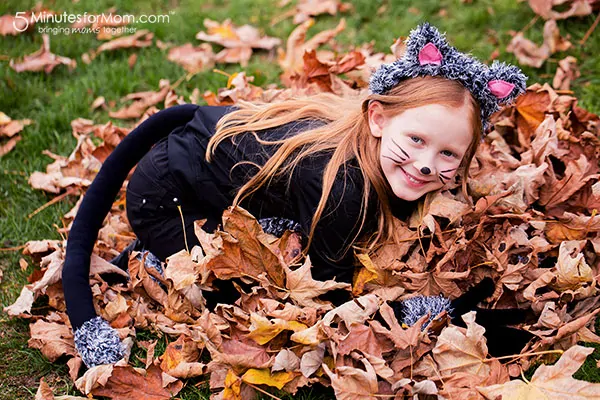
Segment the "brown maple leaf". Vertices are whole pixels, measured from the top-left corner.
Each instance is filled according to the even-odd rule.
[[[136,400],[141,398],[151,400],[166,400],[170,399],[182,389],[184,383],[179,380],[165,384],[165,380],[159,367],[152,365],[142,374],[130,365],[125,366],[115,366],[112,370],[112,372],[106,383],[91,390],[91,394],[95,396],[104,396],[111,399],[128,400]]]
[[[346,289],[350,287],[349,283],[336,282],[332,280],[324,281],[317,281],[312,278],[310,256],[301,267],[293,271],[288,268],[285,269],[286,277],[286,289],[288,289],[290,298],[296,303],[301,306],[327,310],[332,308],[331,304],[318,299],[317,297],[331,290],[338,289]]]

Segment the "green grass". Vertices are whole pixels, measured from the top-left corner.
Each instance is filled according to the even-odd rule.
[[[158,89],[159,79],[168,79],[173,83],[186,73],[181,67],[167,60],[165,53],[154,46],[140,49],[129,49],[102,53],[88,65],[81,61],[80,55],[102,44],[92,35],[50,35],[52,53],[77,59],[77,68],[71,72],[59,65],[49,76],[43,73],[17,73],[8,67],[8,60],[0,60],[0,109],[13,119],[29,118],[35,122],[22,131],[23,139],[12,152],[0,159],[0,248],[18,246],[35,239],[59,239],[55,224],[60,225],[61,218],[74,204],[75,198],[65,199],[29,219],[27,215],[51,199],[53,195],[31,189],[26,179],[33,171],[43,171],[51,159],[40,153],[45,149],[67,156],[76,142],[71,133],[70,122],[77,118],[88,118],[99,124],[110,120],[106,112],[88,110],[95,97],[103,96],[109,101],[117,101],[127,93]],[[411,28],[426,19],[446,32],[451,43],[462,51],[467,51],[486,61],[496,46],[488,40],[489,32],[495,32],[501,59],[515,64],[516,58],[504,51],[510,39],[509,31],[521,30],[534,16],[527,3],[514,0],[479,0],[465,5],[459,0],[388,1],[353,0],[354,10],[346,14],[347,28],[337,39],[344,49],[374,40],[376,51],[386,51],[397,36],[406,36]],[[67,0],[57,0],[45,5],[52,10],[71,13],[102,12],[115,5],[118,14],[170,14],[170,23],[135,25],[139,29],[145,28],[154,32],[155,38],[180,45],[189,42],[196,44],[195,34],[203,28],[204,17],[220,21],[229,17],[237,25],[248,23],[261,28],[264,33],[285,40],[294,27],[290,18],[271,27],[270,20],[281,12],[277,0],[181,1],[105,1],[73,3]],[[27,348],[28,326],[27,321],[13,320],[0,313],[0,398],[10,399],[31,398],[42,376],[61,394],[75,393],[67,375],[64,363],[48,363],[37,350]],[[600,57],[600,32],[593,34],[583,47],[578,44],[593,21],[593,16],[558,22],[562,35],[569,34],[574,47],[569,52],[556,54],[539,69],[522,68],[530,78],[529,82],[551,82],[558,61],[569,53],[578,59],[582,76],[574,82],[573,89],[582,106],[595,113],[600,113]],[[32,269],[22,272],[18,265],[20,252],[0,251],[0,268],[4,274],[0,289],[1,306],[12,304]],[[257,51],[244,71],[255,77],[255,85],[277,83],[280,72],[275,53]],[[41,34],[35,32],[0,38],[0,55],[18,57],[35,52],[42,44]],[[180,85],[176,92],[187,101],[194,88],[214,91],[226,85],[226,76],[209,71],[194,76]],[[0,6],[0,15],[27,10],[35,5],[35,1],[5,0]],[[336,26],[340,17],[320,16],[308,35]],[[208,398],[207,388],[196,389],[190,382],[179,396],[184,399]],[[580,378],[596,382],[600,381],[598,371],[590,360],[580,372]],[[526,33],[527,37],[541,44],[543,21],[539,19]],[[314,399],[331,397],[331,391],[320,394],[306,390],[299,398]],[[230,73],[243,70],[239,65],[218,65],[217,67]],[[137,64],[130,71],[127,61],[132,52],[138,54]],[[117,125],[126,126],[124,121],[115,121]],[[442,9],[447,13],[445,17],[439,16]],[[383,5],[386,10],[376,14]]]

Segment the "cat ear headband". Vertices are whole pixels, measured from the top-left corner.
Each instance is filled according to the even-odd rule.
[[[515,98],[526,90],[526,82],[527,78],[518,67],[501,62],[495,61],[489,67],[468,55],[460,52],[448,44],[445,38],[436,28],[428,23],[423,23],[412,30],[406,41],[406,50],[403,56],[390,64],[383,64],[371,75],[369,86],[372,93],[384,94],[390,90],[402,80],[422,76],[439,76],[458,81],[469,90],[480,106],[482,126],[482,134],[486,135],[489,125],[488,119],[492,114],[500,109],[500,104],[510,104]]]

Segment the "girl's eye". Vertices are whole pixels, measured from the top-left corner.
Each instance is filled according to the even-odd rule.
[[[420,138],[415,136],[411,136],[411,140],[412,140],[417,143],[418,143],[419,140],[422,140]],[[415,139],[417,140],[414,140]]]
[[[450,157],[454,156],[454,153],[451,152],[447,150],[444,150],[445,153],[446,151],[446,155],[448,155]]]

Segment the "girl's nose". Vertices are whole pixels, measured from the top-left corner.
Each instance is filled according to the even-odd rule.
[[[429,168],[424,166],[425,167],[422,167],[420,171],[425,175],[427,175],[431,173],[431,170]]]

